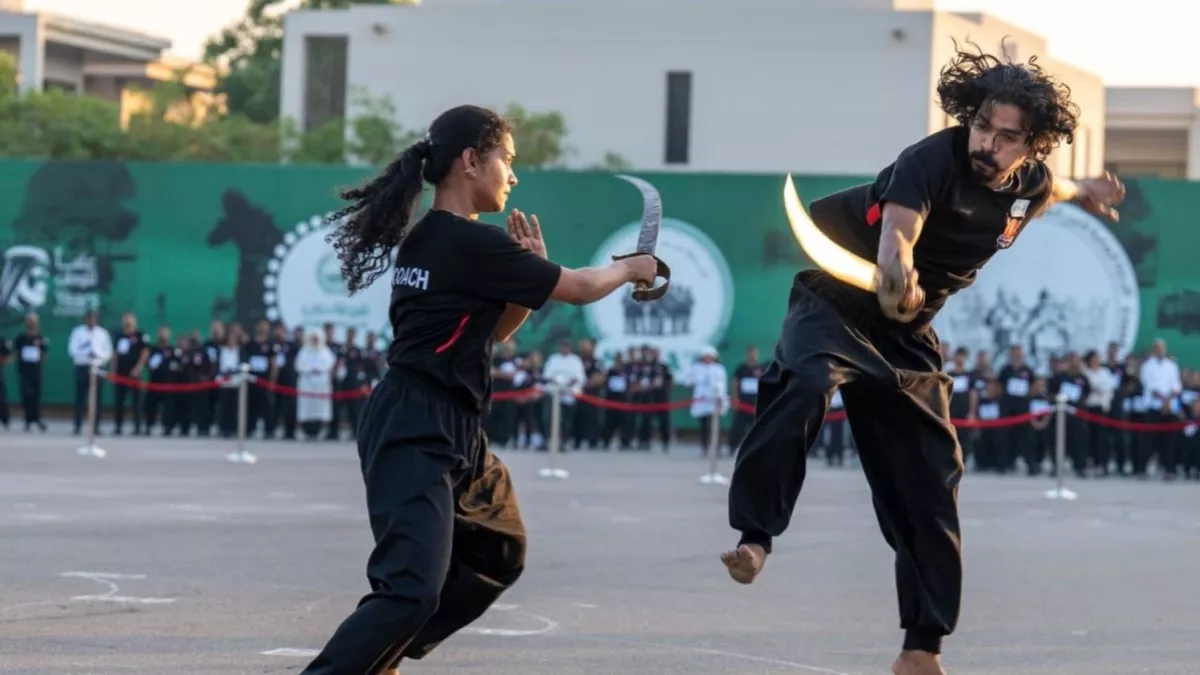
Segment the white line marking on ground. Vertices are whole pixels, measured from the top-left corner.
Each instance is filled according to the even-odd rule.
[[[147,575],[94,572],[64,572],[59,576],[82,578],[88,579],[109,587],[109,591],[103,594],[74,596],[70,600],[81,601],[97,601],[142,604],[164,604],[176,602],[176,598],[135,597],[117,595],[120,590],[119,585],[112,580],[117,579],[121,580],[134,579],[145,579]]]
[[[518,611],[519,605],[499,604],[493,604],[491,609],[510,613],[530,618],[542,624],[538,629],[503,629],[472,626],[465,627],[461,631],[481,635],[508,637],[525,637],[545,634],[558,628],[559,624],[555,621],[546,617],[523,611]]]
[[[311,658],[320,654],[319,650],[311,649],[281,648],[261,652],[262,655],[272,656],[293,657],[302,657]]]

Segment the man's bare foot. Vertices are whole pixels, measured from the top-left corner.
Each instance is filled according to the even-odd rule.
[[[757,544],[743,544],[733,551],[728,551],[721,554],[721,559],[727,568],[730,575],[735,581],[744,584],[752,583],[764,566],[767,555],[764,548]]]
[[[941,666],[939,655],[924,651],[912,650],[902,652],[892,664],[892,671],[894,675],[946,675],[945,671]]]

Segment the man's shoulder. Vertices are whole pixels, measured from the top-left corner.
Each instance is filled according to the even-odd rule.
[[[965,148],[968,135],[966,128],[956,125],[932,133],[906,147],[901,155],[917,152],[922,152],[926,153],[937,152],[953,155],[957,149]]]

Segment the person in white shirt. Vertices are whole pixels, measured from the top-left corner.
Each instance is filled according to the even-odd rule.
[[[728,394],[728,375],[724,366],[718,360],[717,350],[709,345],[701,350],[699,362],[693,364],[692,373],[693,392],[690,413],[699,425],[701,455],[707,454],[712,439],[711,430],[713,415],[723,416],[730,408],[730,398]]]
[[[1146,405],[1146,421],[1156,423],[1174,421],[1175,417],[1172,412],[1172,404],[1183,390],[1179,365],[1168,356],[1165,341],[1160,338],[1153,342],[1149,356],[1143,363],[1139,374],[1143,389],[1143,394]],[[1151,445],[1151,456],[1157,454],[1159,465],[1163,468],[1165,478],[1173,479],[1177,474],[1179,460],[1176,455],[1177,435],[1168,433],[1153,433],[1148,441]]]
[[[84,316],[84,323],[78,326],[71,332],[67,346],[68,354],[75,366],[75,393],[74,434],[80,436],[88,402],[90,367],[95,360],[102,369],[113,356],[113,347],[111,337],[107,330],[99,326],[96,310],[88,310]],[[97,426],[101,406],[103,387],[98,379],[96,393],[96,418],[93,422],[93,427]],[[93,434],[98,432],[93,428]]]
[[[586,370],[581,357],[573,352],[571,342],[564,339],[559,346],[559,352],[551,355],[546,359],[542,373],[548,384],[556,384],[563,387],[560,400],[560,439],[572,438],[576,399],[574,394],[581,391],[587,380]]]
[[[1106,417],[1110,415],[1112,403],[1117,386],[1117,382],[1110,371],[1102,361],[1098,351],[1092,350],[1085,355],[1082,372],[1088,383],[1088,393],[1084,403],[1085,408],[1093,414]],[[1108,475],[1110,462],[1113,458],[1117,440],[1116,436],[1111,429],[1093,424],[1088,435],[1090,443],[1090,454],[1095,470],[1101,475]]]

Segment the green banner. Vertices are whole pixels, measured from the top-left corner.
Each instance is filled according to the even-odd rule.
[[[102,325],[116,335],[123,311],[137,312],[144,333],[168,324],[176,335],[195,330],[206,337],[211,320],[238,321],[249,329],[262,318],[313,327],[328,322],[387,334],[387,275],[355,298],[346,297],[334,252],[325,241],[324,216],[341,206],[336,192],[368,177],[363,170],[341,168],[117,163],[0,163],[0,180],[10,187],[10,198],[0,204],[0,336],[15,339],[26,312],[36,311],[51,342],[44,382],[47,404],[71,403],[73,393],[66,339],[88,306],[100,308]],[[1039,362],[1054,350],[1101,348],[1112,340],[1132,350],[1161,335],[1184,365],[1200,363],[1200,267],[1194,260],[1200,237],[1188,216],[1200,186],[1186,181],[1132,181],[1121,222],[1109,225],[1066,205],[1030,225],[1013,248],[1000,251],[974,287],[951,300],[937,324],[944,342],[995,352],[1021,342]],[[643,344],[659,345],[683,380],[693,357],[705,344],[717,347],[731,370],[752,343],[768,358],[784,312],[792,275],[809,264],[793,238],[782,205],[782,175],[638,173],[661,191],[665,210],[659,253],[673,268],[672,291],[658,303],[635,305],[622,292],[587,308],[551,303],[533,316],[517,338],[521,351],[537,348],[548,354],[562,338],[595,337],[603,353]],[[540,216],[552,260],[571,266],[605,264],[613,254],[633,251],[643,205],[637,188],[607,172],[523,172],[509,205]],[[795,181],[803,202],[867,179],[863,177],[799,176]],[[15,372],[7,367],[9,400],[16,400]]]

